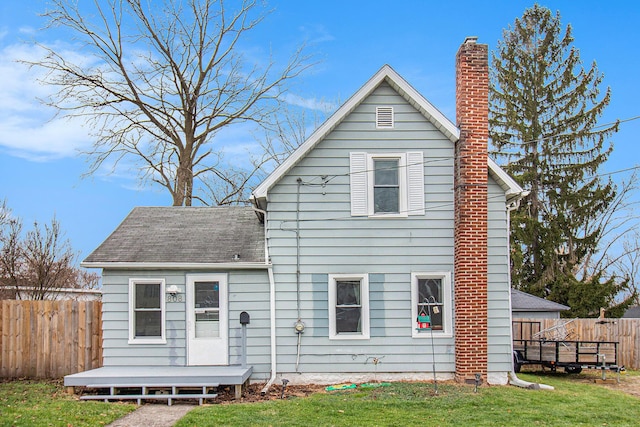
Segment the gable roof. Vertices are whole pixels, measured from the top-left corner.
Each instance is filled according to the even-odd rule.
[[[511,291],[511,297],[512,311],[534,311],[549,312],[570,310],[570,307],[532,295],[512,288]]]
[[[640,306],[632,306],[627,309],[622,317],[623,318],[640,318]]]
[[[252,268],[265,268],[265,252],[264,229],[252,207],[135,207],[110,236],[80,264],[84,267],[104,268],[109,267],[138,268],[187,268],[191,266],[197,267]]]
[[[266,199],[268,191],[321,141],[333,130],[384,81],[385,81],[449,139],[454,144],[460,137],[459,129],[394,70],[389,65],[385,65],[375,74],[330,117],[304,142],[259,185],[255,188],[251,196],[252,200]],[[489,173],[505,192],[508,201],[518,198],[523,193],[523,189],[503,170],[489,157],[488,164]]]

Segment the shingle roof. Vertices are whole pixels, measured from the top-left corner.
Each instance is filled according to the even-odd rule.
[[[623,318],[640,318],[640,306],[632,306],[627,309],[622,317]]]
[[[82,264],[116,263],[169,263],[174,264],[187,263],[192,264],[207,263],[264,263],[264,229],[252,207],[135,207],[111,235],[94,251],[85,260]],[[239,255],[239,259],[234,260],[235,254]]]
[[[511,295],[512,311],[560,311],[569,310],[570,307],[532,295],[515,289],[511,289]]]

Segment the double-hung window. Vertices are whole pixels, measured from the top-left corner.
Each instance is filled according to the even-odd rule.
[[[362,275],[329,275],[329,319],[330,339],[369,339],[369,304],[368,275],[364,274]]]
[[[450,272],[433,272],[431,273],[412,273],[412,314],[413,336],[418,337],[429,336],[431,332],[442,335],[447,335],[451,334],[452,311],[451,293]],[[422,318],[428,315],[430,329],[423,329],[417,328],[417,320],[419,316]]]
[[[165,281],[162,279],[130,279],[129,284],[129,343],[165,343]]]
[[[400,158],[373,158],[373,214],[398,214],[401,212],[400,193]]]
[[[387,217],[406,217],[412,215],[425,215],[424,161],[423,152],[378,153],[352,152],[350,156],[350,182],[351,216]]]

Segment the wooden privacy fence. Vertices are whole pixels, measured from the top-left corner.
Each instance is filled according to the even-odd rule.
[[[541,331],[548,331],[544,334],[547,339],[563,339],[575,341],[615,341],[619,342],[617,365],[636,370],[640,369],[640,319],[606,319],[515,319],[513,320],[533,321],[540,322]],[[529,331],[524,331],[522,339],[531,339]]]
[[[0,304],[0,377],[7,378],[60,378],[66,375],[95,368],[102,366],[101,301],[42,301],[2,300]]]

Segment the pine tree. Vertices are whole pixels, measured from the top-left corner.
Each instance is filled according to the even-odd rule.
[[[534,5],[504,33],[492,57],[490,104],[490,130],[494,155],[506,162],[506,169],[529,194],[522,201],[517,211],[512,213],[512,284],[515,288],[573,307],[569,315],[590,316],[598,313],[600,307],[613,307],[616,295],[627,286],[625,281],[603,280],[601,273],[588,277],[577,277],[581,263],[597,250],[602,230],[585,227],[603,213],[616,195],[616,187],[611,180],[605,181],[597,174],[614,147],[606,140],[617,130],[617,126],[598,126],[598,121],[611,98],[609,88],[601,97],[599,87],[603,79],[594,62],[587,70],[583,67],[578,50],[574,47],[571,26],[563,30],[558,12],[554,16],[549,9]]]

